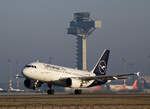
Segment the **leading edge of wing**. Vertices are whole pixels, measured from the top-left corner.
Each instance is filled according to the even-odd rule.
[[[132,73],[119,75],[105,76],[92,76],[86,77],[88,76],[84,77],[73,77],[76,78],[80,79],[84,81],[97,80],[101,79],[102,80],[112,80],[123,79],[127,79],[128,76],[135,75],[139,76],[140,72],[135,72],[137,73]]]

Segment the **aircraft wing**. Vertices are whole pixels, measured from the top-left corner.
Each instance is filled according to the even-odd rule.
[[[109,76],[94,76],[82,77],[78,77],[78,79],[80,79],[84,81],[97,80],[112,80],[123,79],[127,79],[128,76],[135,75],[139,76],[140,72],[136,72],[138,73],[132,73],[119,75]],[[77,78],[76,76],[75,78]]]

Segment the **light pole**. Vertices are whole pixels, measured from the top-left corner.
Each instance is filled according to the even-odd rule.
[[[149,61],[148,68],[148,76],[150,76],[150,53],[148,56]]]
[[[123,69],[123,73],[126,73],[126,62],[125,58],[121,58],[122,62]]]

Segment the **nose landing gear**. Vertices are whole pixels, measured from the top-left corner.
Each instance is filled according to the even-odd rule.
[[[54,95],[54,89],[49,89],[48,91],[47,89],[47,94],[50,95]]]
[[[82,90],[76,89],[74,92],[74,94],[78,95],[76,94],[81,94],[82,92]]]

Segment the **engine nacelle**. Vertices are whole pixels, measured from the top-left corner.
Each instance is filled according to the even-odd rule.
[[[38,81],[32,80],[27,78],[24,82],[25,87],[29,88],[30,89],[34,89],[41,86],[42,83]]]
[[[70,78],[66,79],[66,81],[67,87],[76,88],[80,88],[82,84],[81,80]]]

